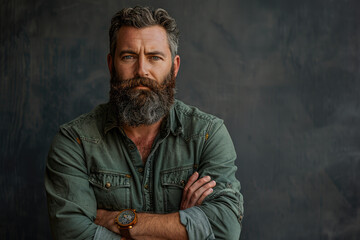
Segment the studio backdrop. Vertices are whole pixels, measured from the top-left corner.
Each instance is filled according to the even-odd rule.
[[[44,183],[45,161],[50,144],[60,125],[92,109],[98,104],[108,101],[109,81],[106,59],[108,51],[108,30],[112,14],[124,7],[142,5],[164,8],[176,19],[181,33],[179,50],[181,65],[177,81],[177,98],[223,119],[232,137],[237,153],[237,176],[241,182],[245,203],[245,214],[241,239],[256,240],[320,239],[325,240],[345,239],[350,240],[360,239],[360,13],[360,2],[355,0],[305,0],[301,1],[269,0],[129,1],[56,0],[52,1],[1,0],[0,29],[0,209],[0,239],[50,239]]]

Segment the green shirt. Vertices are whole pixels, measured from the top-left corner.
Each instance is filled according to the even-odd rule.
[[[47,160],[45,180],[51,229],[54,239],[101,239],[101,234],[107,231],[94,223],[97,209],[119,210],[131,207],[139,212],[168,213],[179,210],[183,188],[189,178],[195,171],[199,172],[200,177],[208,175],[217,183],[212,194],[206,197],[201,205],[180,212],[181,222],[186,228],[190,239],[213,239],[214,235],[216,239],[239,239],[243,212],[243,200],[240,191],[240,182],[235,178],[236,167],[234,163],[236,156],[234,146],[222,120],[176,100],[168,115],[163,122],[159,133],[153,144],[151,152],[144,165],[135,144],[128,138],[120,126],[114,112],[113,106],[109,104],[100,105],[91,112],[61,126],[53,141]]]

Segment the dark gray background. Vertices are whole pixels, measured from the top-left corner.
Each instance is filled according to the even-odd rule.
[[[50,1],[2,0],[0,19],[0,105],[0,239],[50,239],[45,196],[43,185],[44,166],[49,145],[60,124],[90,110],[99,103],[107,101],[109,76],[106,64],[108,45],[107,33],[111,16],[122,7],[138,4],[165,8],[176,18],[181,32],[180,48],[181,62],[180,74],[177,80],[178,99],[223,118],[232,136],[238,155],[238,177],[242,184],[242,190],[245,200],[245,215],[241,239],[360,239],[360,49],[360,3],[355,0],[316,0],[290,1],[286,0],[224,1],[217,0],[197,1],[68,1],[60,0]]]

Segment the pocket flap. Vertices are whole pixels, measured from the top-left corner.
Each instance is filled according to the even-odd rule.
[[[189,177],[193,174],[194,171],[193,166],[188,166],[190,167],[185,167],[172,169],[163,171],[161,173],[161,184],[164,186],[175,186],[183,189],[187,182]]]
[[[93,185],[102,189],[107,190],[113,190],[117,188],[128,187],[130,187],[130,183],[131,175],[127,174],[117,173],[98,171],[99,172],[94,172],[90,173],[89,182]]]

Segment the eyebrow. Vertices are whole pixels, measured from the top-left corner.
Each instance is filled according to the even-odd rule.
[[[120,52],[120,56],[126,54],[132,54],[136,55],[137,53],[135,51],[129,50],[123,50]]]
[[[151,52],[147,52],[146,55],[159,55],[163,57],[166,57],[164,53],[160,51],[155,51]]]
[[[150,52],[146,52],[145,55],[159,55],[163,57],[166,57],[164,53],[160,51],[154,51]],[[137,55],[137,53],[135,51],[131,50],[123,50],[121,51],[120,52],[120,56],[126,54],[132,54]]]

